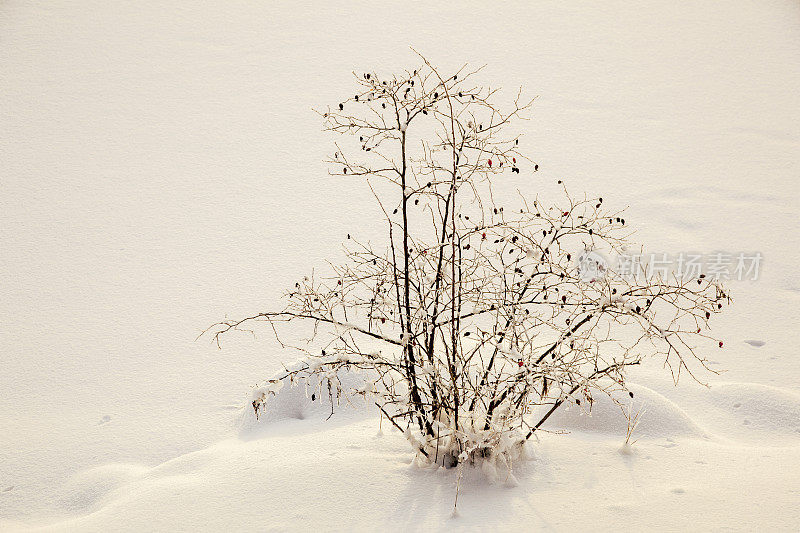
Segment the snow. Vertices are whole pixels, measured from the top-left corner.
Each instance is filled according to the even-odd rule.
[[[800,519],[800,371],[796,314],[800,289],[797,222],[800,164],[800,11],[796,1],[740,1],[724,11],[713,3],[650,1],[644,4],[540,2],[454,8],[449,3],[385,6],[362,2],[341,6],[236,1],[218,5],[88,2],[4,3],[0,8],[0,161],[0,347],[0,530],[123,530],[316,529],[793,530]],[[634,410],[643,410],[628,453],[621,453],[627,422],[609,400],[596,395],[591,415],[574,405],[556,413],[510,476],[464,469],[457,517],[451,518],[458,472],[418,465],[407,441],[365,402],[340,407],[331,419],[329,397],[301,387],[272,388],[257,422],[250,404],[253,392],[298,357],[280,350],[267,328],[226,337],[221,351],[198,333],[214,321],[262,312],[301,277],[337,258],[348,232],[361,241],[381,239],[370,191],[356,179],[330,178],[321,160],[336,149],[310,108],[323,109],[354,92],[350,71],[390,72],[416,64],[409,44],[447,71],[469,61],[511,100],[520,86],[537,98],[530,121],[519,123],[521,142],[540,170],[503,177],[495,193],[556,199],[563,179],[571,192],[602,196],[608,208],[622,208],[637,241],[653,252],[761,252],[765,257],[759,280],[730,282],[735,305],[710,321],[725,348],[702,347],[717,374],[702,374],[708,388],[682,377],[678,388],[657,360],[630,375]]]
[[[566,415],[563,426],[572,430],[569,435],[546,434],[532,448],[530,460],[514,466],[513,475],[504,474],[487,462],[481,471],[467,469],[461,481],[458,518],[450,518],[457,476],[455,470],[419,466],[412,459],[407,441],[395,430],[378,434],[374,417],[364,410],[336,423],[325,422],[325,409],[307,412],[305,418],[254,427],[244,427],[237,436],[148,468],[111,463],[81,473],[70,481],[68,494],[84,512],[45,530],[218,530],[224,528],[282,530],[334,529],[379,530],[494,527],[504,530],[644,529],[656,525],[661,529],[716,529],[725,523],[742,530],[790,528],[796,515],[797,488],[796,473],[785,467],[798,461],[797,436],[790,445],[763,442],[758,446],[745,446],[706,435],[675,405],[653,393],[646,401],[651,426],[641,428],[638,442],[622,454],[619,421],[612,418],[619,411],[599,409],[594,415],[596,427],[581,425],[572,413]],[[301,411],[313,407],[304,395],[295,397]]]

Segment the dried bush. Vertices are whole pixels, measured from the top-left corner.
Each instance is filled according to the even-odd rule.
[[[497,92],[472,83],[479,71],[465,67],[445,77],[423,57],[421,67],[398,76],[382,77],[373,72],[355,76],[358,93],[321,113],[327,130],[346,137],[329,162],[334,176],[360,177],[367,182],[385,216],[388,241],[384,250],[347,236],[347,261],[323,279],[303,278],[286,296],[285,308],[213,325],[209,332],[219,345],[219,336],[253,322],[267,322],[277,336],[281,325],[305,320],[313,325],[313,339],[296,347],[306,355],[303,362],[255,391],[253,405],[257,415],[271,395],[286,382],[302,381],[312,376],[335,398],[367,397],[409,439],[422,457],[446,466],[479,461],[509,464],[554,411],[567,401],[590,409],[593,394],[626,391],[626,369],[648,356],[661,355],[677,379],[682,372],[706,366],[692,346],[692,336],[706,336],[708,320],[728,299],[722,287],[710,278],[684,279],[641,272],[627,277],[597,259],[596,252],[620,252],[630,236],[620,213],[606,211],[602,198],[573,198],[565,190],[562,206],[545,206],[520,194],[519,206],[505,208],[495,203],[491,182],[506,173],[534,175],[539,166],[520,152],[520,137],[504,135],[508,125],[532,105],[517,98],[506,113],[496,107]],[[338,378],[344,370],[364,372],[366,387],[343,387]]]

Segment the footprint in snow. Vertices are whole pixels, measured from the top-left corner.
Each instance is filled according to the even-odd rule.
[[[761,347],[765,345],[765,342],[760,340],[745,340],[744,342],[754,347]]]
[[[102,425],[107,423],[111,420],[111,416],[109,415],[104,415],[98,423],[98,425]]]

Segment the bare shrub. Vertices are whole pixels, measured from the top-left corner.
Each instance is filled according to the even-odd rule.
[[[321,113],[327,130],[345,136],[329,161],[332,175],[364,178],[385,216],[387,243],[383,249],[347,236],[347,261],[325,278],[303,278],[287,293],[283,308],[216,324],[208,330],[218,345],[221,335],[254,322],[266,322],[277,336],[282,325],[303,321],[313,324],[313,339],[296,347],[305,354],[304,362],[255,391],[253,407],[257,415],[280,385],[314,376],[326,384],[324,393],[343,398],[362,396],[375,403],[383,415],[405,434],[422,457],[446,466],[486,460],[508,465],[554,411],[567,401],[590,409],[593,394],[626,391],[626,369],[648,356],[661,355],[676,380],[682,372],[705,367],[706,360],[693,350],[692,337],[705,336],[709,319],[729,298],[715,280],[655,276],[644,271],[627,277],[597,259],[599,252],[620,252],[630,234],[620,213],[605,209],[603,199],[565,195],[562,204],[549,206],[521,195],[515,207],[497,205],[491,182],[506,173],[534,175],[539,166],[520,152],[520,137],[506,134],[507,126],[531,106],[517,97],[506,113],[495,106],[496,91],[474,84],[479,70],[464,68],[444,76],[424,58],[418,69],[385,78],[373,72],[355,75],[358,93]],[[362,371],[368,380],[365,388],[344,388],[336,378],[343,371]]]

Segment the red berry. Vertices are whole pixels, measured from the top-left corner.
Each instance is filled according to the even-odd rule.
[[[492,165],[492,160],[490,159],[489,158],[488,163],[489,167],[493,166]]]
[[[519,367],[522,367],[524,364],[522,360],[518,360],[518,363]]]
[[[567,211],[563,212],[563,216],[565,216],[565,217],[569,215],[569,212],[565,212]]]
[[[513,163],[516,163],[516,158],[512,158]]]
[[[719,341],[719,347],[722,348],[723,346],[723,341]]]

